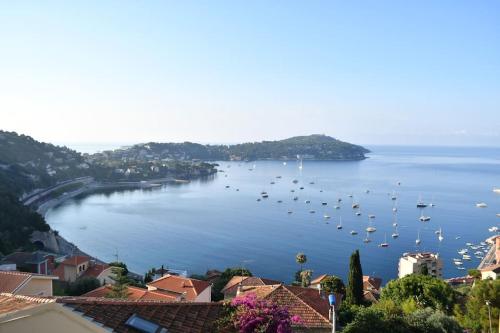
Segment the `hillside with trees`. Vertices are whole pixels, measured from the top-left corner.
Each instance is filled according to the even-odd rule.
[[[314,160],[360,160],[364,159],[369,150],[363,147],[338,140],[332,137],[324,135],[310,135],[308,136],[299,136],[277,141],[267,141],[229,145],[204,145],[190,142],[178,143],[153,143],[139,144],[128,148],[109,152],[116,158],[129,158],[140,160],[149,157],[161,159],[190,160],[194,159],[207,161],[246,160],[293,160],[299,158]]]

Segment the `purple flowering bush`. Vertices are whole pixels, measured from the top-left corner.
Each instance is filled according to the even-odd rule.
[[[298,315],[291,316],[286,307],[280,306],[269,301],[263,300],[258,300],[255,294],[250,293],[243,296],[234,298],[231,303],[227,304],[229,308],[226,316],[221,323],[228,328],[236,329],[240,333],[292,333],[292,325],[297,325],[302,323],[301,319]]]

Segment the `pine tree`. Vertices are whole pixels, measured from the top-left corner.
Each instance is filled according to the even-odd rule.
[[[363,275],[360,260],[359,250],[357,250],[351,255],[350,262],[349,272],[348,279],[348,285],[346,291],[346,302],[353,304],[359,305],[363,303]]]

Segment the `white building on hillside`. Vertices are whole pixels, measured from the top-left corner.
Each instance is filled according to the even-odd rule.
[[[421,273],[424,266],[427,266],[428,275],[440,278],[442,277],[442,273],[443,263],[438,254],[435,254],[427,252],[421,253],[406,253],[400,258],[399,263],[399,278],[412,274],[417,273]]]

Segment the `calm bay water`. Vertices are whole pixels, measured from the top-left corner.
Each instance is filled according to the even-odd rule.
[[[306,267],[313,270],[315,275],[327,273],[346,277],[350,253],[359,248],[364,273],[378,275],[386,281],[397,276],[398,259],[404,252],[417,251],[415,243],[419,229],[422,242],[418,250],[439,252],[444,260],[445,277],[464,275],[453,265],[452,258],[458,258],[457,250],[464,247],[466,242],[478,243],[491,235],[488,228],[499,224],[500,196],[492,192],[493,186],[500,186],[500,148],[369,147],[374,151],[367,160],[354,162],[327,162],[305,161],[301,172],[296,162],[261,161],[253,163],[222,162],[220,169],[225,170],[211,179],[194,181],[184,185],[167,185],[157,189],[94,194],[68,201],[48,212],[47,221],[52,227],[83,250],[106,261],[112,261],[117,251],[121,261],[125,261],[133,271],[140,272],[162,265],[195,273],[203,273],[208,269],[244,265],[257,275],[289,282],[298,267],[294,259],[296,252],[304,252],[309,257]],[[397,197],[399,238],[392,240],[393,202],[390,195],[394,190]],[[437,206],[425,208],[424,213],[433,219],[427,223],[419,222],[420,210],[415,207],[420,194],[425,202],[434,202]],[[369,214],[377,215],[372,223],[378,230],[371,235],[372,243],[363,243]],[[348,194],[353,194],[354,200],[360,203],[362,216],[355,216]],[[463,263],[466,268],[475,268],[480,261],[473,256],[473,261]],[[386,235],[390,245],[387,249],[378,247]],[[267,191],[270,198],[257,202],[261,191]],[[444,239],[440,244],[435,233],[441,227]],[[482,209],[474,207],[477,202],[486,202],[489,207]],[[341,209],[334,209],[337,198],[342,198]],[[344,229],[336,228],[340,216]],[[331,220],[325,220],[323,214],[331,215]],[[351,230],[359,231],[358,235],[350,235]],[[292,184],[293,179],[299,180],[299,184]]]

